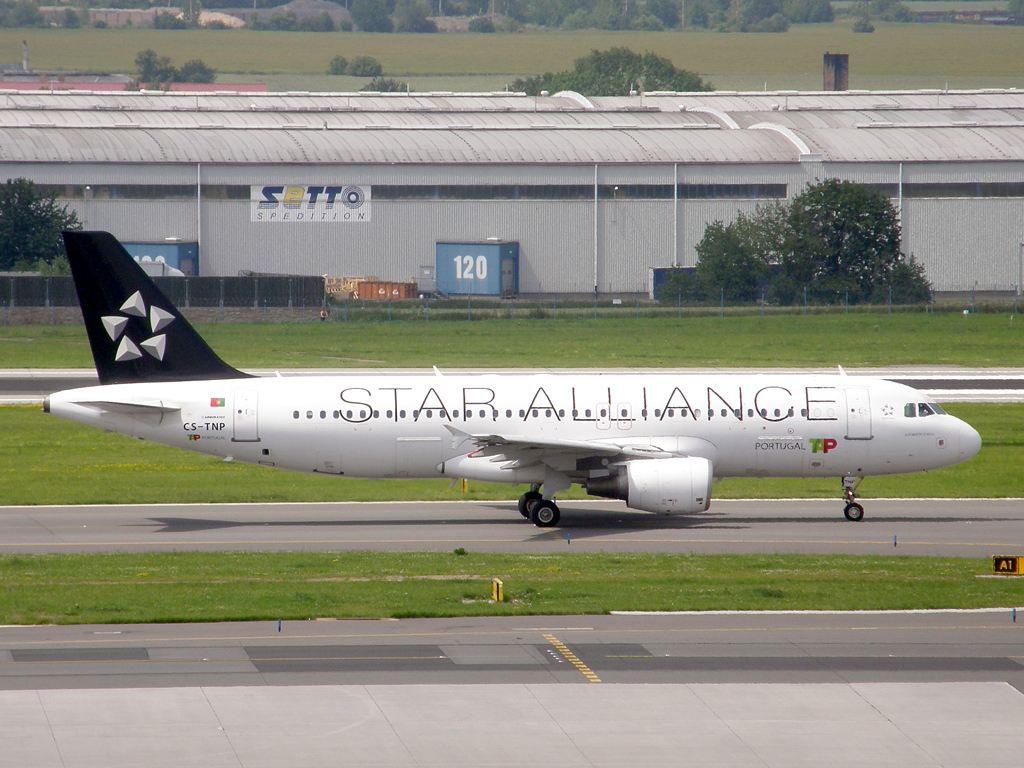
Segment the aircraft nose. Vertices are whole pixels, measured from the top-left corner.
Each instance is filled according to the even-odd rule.
[[[967,460],[975,456],[980,450],[982,443],[980,435],[975,429],[968,424],[961,421],[959,427],[959,449],[963,460]]]

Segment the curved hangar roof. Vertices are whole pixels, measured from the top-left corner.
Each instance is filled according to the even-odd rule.
[[[358,94],[0,93],[0,162],[183,163],[265,164],[269,163],[422,164],[536,163],[541,164],[641,163],[714,163],[1020,161],[1024,160],[1024,91],[941,92],[920,91],[903,93],[773,93],[647,94],[641,97],[587,99],[572,92],[537,98],[516,94]]]

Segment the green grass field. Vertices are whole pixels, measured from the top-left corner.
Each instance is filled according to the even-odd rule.
[[[530,75],[571,68],[573,60],[593,50],[623,45],[638,51],[652,51],[668,57],[677,65],[710,76],[754,76],[757,81],[785,76],[812,76],[820,88],[823,52],[840,51],[850,53],[850,86],[858,89],[858,78],[884,77],[933,78],[1024,78],[1024,28],[969,25],[876,23],[875,34],[853,34],[848,22],[823,25],[795,25],[785,34],[736,34],[699,31],[675,32],[533,32],[510,35],[417,35],[338,33],[308,33],[198,30],[178,31],[143,29],[0,29],[0,61],[21,62],[21,40],[27,40],[34,68],[133,73],[136,53],[149,47],[179,63],[198,57],[222,73],[249,73],[321,76],[333,55],[371,55],[381,61],[387,74],[398,76],[454,75],[496,75],[506,82],[516,75]]]
[[[982,367],[1012,367],[1024,365],[1024,320],[1009,314],[975,314],[941,313],[699,317],[634,319],[632,307],[623,307],[620,318],[530,319],[518,314],[515,319],[381,322],[341,322],[339,313],[330,324],[217,324],[197,328],[215,351],[230,364],[246,369],[406,367],[475,368],[753,367],[939,365]],[[67,326],[0,326],[0,368],[93,367],[84,327]]]
[[[1019,607],[1024,596],[1024,578],[977,579],[991,570],[991,560],[917,557],[656,555],[531,555],[345,552],[341,553],[199,553],[0,556],[0,624],[46,623],[83,624],[333,618],[600,614],[615,610],[788,610],[811,609],[854,610]],[[506,602],[490,603],[490,578],[502,578]]]
[[[0,406],[0,433],[10,438],[0,443],[0,500],[7,505],[118,503],[315,502],[330,501],[515,499],[525,488],[472,482],[465,494],[445,480],[364,480],[303,474],[233,463],[111,434],[43,414],[38,407]],[[1018,497],[1024,488],[1024,405],[959,405],[948,405],[948,410],[977,427],[985,443],[979,455],[965,464],[930,473],[866,479],[859,491],[866,497]],[[726,479],[714,486],[714,498],[833,498],[840,499],[838,479],[741,479]],[[584,498],[583,490],[576,488],[558,498]]]

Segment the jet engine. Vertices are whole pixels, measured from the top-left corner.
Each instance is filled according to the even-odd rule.
[[[589,479],[586,485],[588,495],[625,500],[628,507],[635,509],[658,513],[689,513],[706,511],[710,505],[713,476],[713,465],[708,459],[700,457],[682,457],[676,458],[631,460],[625,464],[625,471],[605,477]]]

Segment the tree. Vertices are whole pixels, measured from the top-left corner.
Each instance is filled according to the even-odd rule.
[[[835,301],[848,290],[851,302],[882,300],[893,280],[894,268],[904,260],[900,248],[900,229],[895,209],[883,194],[864,185],[835,179],[829,179],[808,187],[792,201],[789,211],[790,247],[782,262],[782,275],[776,286],[781,299],[792,301],[805,286],[809,296],[822,301]],[[905,273],[904,279],[912,280],[913,276]]]
[[[921,265],[912,257],[905,257],[900,251],[900,231],[895,210],[886,196],[864,185],[832,179],[809,186],[787,206],[778,202],[758,207],[753,215],[741,214],[728,226],[719,221],[709,225],[696,249],[699,258],[696,271],[701,296],[715,302],[723,295],[729,301],[752,301],[760,297],[762,290],[784,305],[802,299],[805,289],[808,298],[824,303],[849,302],[886,301],[891,288],[894,303],[915,303],[927,300],[931,289]]]
[[[541,91],[557,92],[563,90],[570,90],[578,92],[585,96],[626,96],[633,90],[651,91],[655,90],[676,91],[709,91],[713,88],[693,72],[676,68],[670,60],[652,53],[638,54],[627,48],[613,48],[606,51],[592,51],[590,55],[576,60],[574,64],[574,70],[515,80],[512,85],[513,90],[526,92],[531,95],[539,95]]]
[[[493,33],[496,31],[492,20],[486,17],[475,17],[468,22],[468,31],[472,33]]]
[[[1009,0],[1007,7],[1009,12],[1015,16],[1018,24],[1024,23],[1024,0]]]
[[[328,66],[326,74],[331,75],[345,75],[348,69],[348,60],[343,56],[339,55],[334,57],[333,57]]]
[[[388,33],[393,31],[393,23],[388,13],[388,9],[385,0],[352,0],[350,11],[352,19],[360,30],[368,32],[381,32]]]
[[[140,81],[145,83],[164,82],[173,82],[178,73],[167,56],[161,57],[151,49],[146,49],[138,53],[135,59]]]
[[[382,66],[375,58],[363,55],[354,58],[348,67],[348,75],[356,77],[376,77],[382,74]]]
[[[438,29],[436,23],[429,18],[431,10],[426,0],[403,0],[396,6],[395,17],[395,30],[399,32],[422,33],[436,33]]]
[[[362,92],[376,92],[380,93],[389,92],[394,92],[407,93],[411,91],[409,84],[392,78],[377,76],[359,90]]]
[[[740,213],[735,221],[725,226],[720,220],[708,226],[701,241],[696,247],[698,261],[696,273],[701,292],[707,300],[716,300],[722,297],[731,302],[754,301],[760,297],[769,280],[773,268],[779,264],[787,250],[788,234],[787,224],[788,210],[778,202],[758,207],[753,215]]]
[[[40,261],[49,266],[62,258],[66,258],[61,232],[68,229],[77,230],[82,228],[76,213],[68,211],[67,207],[60,207],[56,201],[56,192],[40,193],[33,182],[25,178],[9,179],[0,189],[0,270],[23,269],[34,268]]]
[[[216,71],[208,66],[201,59],[193,59],[183,64],[178,71],[175,81],[189,83],[213,83],[216,78]]]

